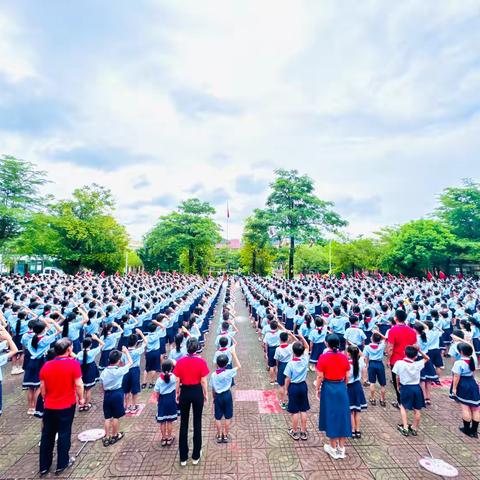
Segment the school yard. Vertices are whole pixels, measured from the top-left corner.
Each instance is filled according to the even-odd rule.
[[[403,437],[396,430],[400,413],[389,404],[393,399],[393,388],[388,386],[388,408],[370,407],[363,415],[363,439],[348,442],[346,459],[334,461],[323,451],[324,436],[318,432],[318,405],[312,383],[316,374],[309,373],[310,400],[312,408],[309,415],[309,440],[296,442],[288,436],[289,415],[280,409],[269,382],[261,349],[255,333],[251,327],[241,294],[238,288],[236,294],[239,333],[237,337],[239,342],[238,353],[243,367],[237,378],[235,411],[231,444],[216,445],[211,404],[207,407],[203,425],[204,443],[202,461],[196,466],[180,467],[178,459],[177,442],[170,448],[160,446],[159,429],[154,417],[156,406],[151,400],[151,391],[142,392],[141,400],[146,406],[138,416],[122,419],[122,428],[127,434],[119,444],[105,448],[100,442],[86,444],[73,467],[57,478],[82,479],[195,479],[253,480],[284,479],[298,480],[351,479],[363,480],[370,479],[430,479],[439,478],[421,469],[417,461],[427,453],[427,444],[433,454],[456,466],[462,479],[480,479],[480,442],[466,437],[458,431],[460,419],[456,405],[448,399],[448,386],[436,387],[432,395],[433,405],[424,411],[420,431],[418,437]],[[37,477],[40,420],[26,415],[24,394],[21,390],[21,376],[11,377],[9,367],[4,369],[4,413],[0,420],[0,479],[24,479]],[[76,414],[71,454],[76,454],[82,445],[76,437],[78,433],[87,429],[102,427],[102,414],[100,394],[97,388],[93,395],[95,405],[90,412]],[[213,336],[209,335],[204,358],[210,363],[214,353]],[[52,473],[47,478],[56,477]]]

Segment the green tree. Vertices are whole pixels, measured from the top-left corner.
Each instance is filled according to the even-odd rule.
[[[3,155],[0,159],[0,250],[4,247],[6,242],[14,238],[21,232],[29,218],[31,213],[36,211],[43,205],[45,198],[40,195],[39,191],[41,186],[47,182],[45,172],[38,170],[34,164],[11,156]]]
[[[221,240],[219,226],[212,218],[215,210],[209,203],[193,198],[182,202],[176,211],[161,217],[159,222],[145,237],[144,242],[145,246],[141,253],[145,265],[150,271],[158,268],[168,270],[175,264],[180,265],[187,273],[207,273],[210,262],[214,259],[215,245]],[[163,258],[168,255],[168,261],[163,260],[163,266],[168,268],[162,268],[162,263],[155,263],[155,259]]]
[[[439,198],[440,204],[436,211],[437,216],[449,226],[451,231],[460,238],[475,241],[480,241],[480,184],[470,179],[464,179],[462,187],[450,187],[445,189]]]
[[[265,210],[255,209],[253,214],[246,219],[244,228],[243,237],[241,259],[242,268],[246,272],[263,274],[270,269],[269,261],[271,260],[270,250],[271,250],[269,230],[270,219],[268,214]],[[259,257],[261,257],[261,261],[258,262]]]
[[[332,242],[332,262],[336,273],[344,272],[353,274],[359,271],[368,270],[373,271],[379,269],[381,265],[381,259],[384,252],[384,245],[377,240],[366,238],[356,238],[358,239],[340,242],[338,241]]]
[[[396,273],[405,273],[409,275],[424,275],[428,270],[445,269],[451,257],[459,248],[457,239],[447,226],[437,220],[415,220],[396,228],[384,229],[380,235],[383,243],[384,253],[380,261],[383,269]]]
[[[219,247],[221,248],[216,248],[213,260],[210,263],[209,267],[214,270],[218,272],[223,272],[227,271],[232,272],[236,272],[240,267],[240,250],[236,249],[231,249],[226,246]]]
[[[305,175],[300,176],[297,170],[286,170],[280,169],[275,172],[277,177],[271,185],[272,191],[267,200],[267,205],[271,223],[277,230],[278,236],[289,239],[289,250],[288,277],[293,279],[294,267],[295,246],[297,241],[311,240],[316,241],[320,240],[324,231],[333,231],[347,224],[337,213],[332,210],[333,203],[319,199],[314,193],[314,184],[312,179]]]
[[[71,199],[63,200],[50,204],[46,213],[40,213],[36,214],[16,243],[15,250],[21,254],[42,254],[56,257],[65,271],[69,273],[74,273],[83,267],[99,272],[113,273],[117,270],[122,270],[125,260],[125,254],[128,243],[128,236],[124,227],[118,223],[112,215],[114,204],[110,191],[96,184],[74,190]]]
[[[329,269],[329,262],[328,247],[314,244],[312,245],[304,244],[297,246],[295,254],[296,261],[295,262],[295,270],[297,273],[322,272],[327,272]]]

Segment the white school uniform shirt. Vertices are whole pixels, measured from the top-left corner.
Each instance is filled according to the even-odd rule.
[[[425,364],[425,360],[414,361],[405,357],[404,359],[396,362],[392,370],[393,374],[394,373],[399,377],[401,385],[418,385],[420,382],[420,371],[424,368]]]

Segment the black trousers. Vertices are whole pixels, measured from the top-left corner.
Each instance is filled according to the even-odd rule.
[[[55,437],[58,432],[57,449],[57,469],[67,468],[69,461],[69,453],[71,445],[71,433],[73,421],[75,413],[75,404],[72,407],[64,409],[44,409],[43,426],[41,437],[40,452],[40,471],[48,470],[51,467],[53,459],[53,451],[55,443]]]
[[[192,459],[199,459],[202,445],[202,417],[204,402],[202,386],[199,384],[190,386],[185,384],[181,386],[179,402],[181,416],[180,420],[179,443],[179,447],[180,461],[187,461],[189,452],[188,441],[188,432],[190,411],[191,407],[193,411],[193,446]]]
[[[392,370],[392,380],[393,384],[396,394],[397,400],[397,402],[400,406],[400,394],[399,389],[397,383],[397,376]],[[390,368],[393,369],[393,367]]]

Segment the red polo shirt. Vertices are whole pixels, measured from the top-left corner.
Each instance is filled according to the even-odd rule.
[[[209,369],[205,360],[197,355],[189,355],[181,358],[176,364],[173,373],[180,381],[181,385],[195,385],[200,384],[201,379],[209,374]]]
[[[45,409],[64,409],[72,407],[76,402],[76,389],[75,384],[76,380],[82,376],[81,371],[80,363],[76,360],[69,357],[58,357],[53,360],[47,362],[40,370],[40,380],[44,382],[46,392],[44,400]]]
[[[417,342],[417,338],[416,331],[412,328],[405,324],[397,324],[390,329],[388,333],[388,343],[394,346],[393,347],[392,354],[390,358],[390,366],[394,366],[397,361],[403,359],[405,356],[405,347],[416,344]]]
[[[335,353],[330,351],[320,355],[316,367],[318,371],[323,373],[326,380],[337,381],[345,379],[347,373],[350,369],[350,365],[348,359],[344,354],[339,352]]]

